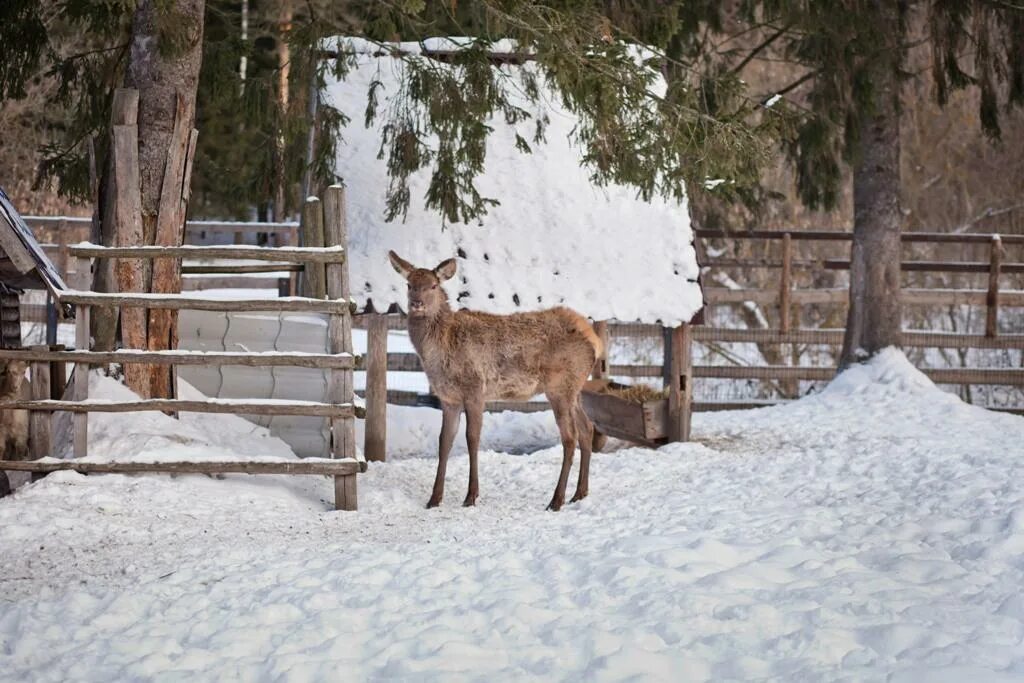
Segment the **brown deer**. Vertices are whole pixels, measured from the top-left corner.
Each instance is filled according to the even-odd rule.
[[[474,506],[479,492],[477,458],[485,401],[494,399],[525,400],[543,391],[553,408],[563,447],[563,459],[559,479],[548,509],[556,511],[562,507],[577,440],[582,454],[576,491],[571,502],[582,500],[588,493],[590,457],[596,441],[594,426],[582,409],[578,396],[603,346],[584,317],[564,306],[543,311],[498,315],[466,310],[452,311],[441,283],[455,276],[456,261],[448,258],[433,269],[417,268],[392,251],[388,254],[392,265],[408,282],[408,326],[410,337],[435,394],[440,398],[443,413],[437,473],[427,508],[437,507],[442,501],[447,461],[458,427],[461,411],[466,413],[466,438],[470,461],[469,486],[463,506]]]

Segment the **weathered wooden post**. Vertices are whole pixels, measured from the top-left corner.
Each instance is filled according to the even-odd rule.
[[[347,240],[346,207],[343,186],[331,185],[325,192],[323,211],[321,215],[319,199],[308,198],[303,211],[303,224],[307,223],[307,217],[316,218],[320,214],[322,238],[328,246],[346,246]],[[355,437],[353,417],[343,418],[332,418],[330,422],[331,444],[331,457],[355,459]],[[347,309],[343,314],[330,314],[328,333],[329,353],[335,354],[342,353],[353,354],[351,328],[351,310]],[[328,399],[334,403],[352,403],[354,398],[353,371],[351,367],[343,369],[330,369],[328,385]],[[345,262],[328,264],[325,273],[326,294],[332,299],[348,300],[350,295],[347,256]],[[357,510],[357,489],[356,474],[335,476],[335,508],[341,510]]]
[[[790,233],[786,232],[783,236],[782,249],[782,269],[780,281],[779,306],[780,324],[780,331],[787,334],[790,330],[791,306],[791,288],[792,242]]]
[[[51,414],[43,411],[29,411],[29,451],[33,459],[43,458],[52,455],[51,427]],[[30,371],[30,400],[47,400],[51,398],[51,388],[50,365],[48,361],[31,361],[29,365]],[[29,349],[35,351],[46,351],[50,347],[44,346],[34,346]]]
[[[609,334],[607,321],[595,321],[593,324],[594,331],[602,343],[602,353],[597,359],[592,372],[593,379],[608,379],[610,375],[608,359],[609,355]]]
[[[668,436],[669,442],[688,441],[690,437],[691,423],[693,373],[692,368],[692,328],[687,324],[683,324],[671,330],[668,361],[669,367],[669,413]]]
[[[999,289],[999,281],[1001,273],[1002,245],[1000,235],[993,235],[990,245],[990,261],[988,290],[986,300],[986,337],[996,337],[998,333]]]
[[[73,454],[75,458],[86,456],[88,451],[88,413],[84,412],[74,413],[73,420]],[[81,305],[76,307],[76,322],[75,349],[81,351],[88,351],[90,347],[90,307]],[[74,374],[74,400],[83,401],[88,398],[89,364],[85,362],[80,361],[75,363]]]
[[[308,197],[303,208],[301,224],[302,236],[302,247],[322,247],[331,243],[325,240],[324,212],[319,199],[315,197]],[[307,262],[304,267],[304,280],[302,291],[304,296],[317,299],[324,299],[327,295],[325,264],[321,263]]]
[[[374,313],[369,315],[367,330],[366,379],[365,403],[366,407],[364,441],[364,454],[368,461],[386,461],[387,349],[388,331],[387,316],[381,313]]]

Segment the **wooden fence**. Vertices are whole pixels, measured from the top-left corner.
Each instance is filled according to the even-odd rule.
[[[133,247],[66,246],[69,258],[77,261],[76,272],[89,272],[88,259],[172,259],[195,256],[208,259],[235,258],[295,264],[324,273],[329,285],[321,297],[239,298],[228,299],[179,294],[103,293],[71,290],[60,295],[58,304],[75,308],[75,350],[47,347],[0,351],[0,358],[23,361],[30,365],[31,399],[0,400],[0,409],[30,410],[30,448],[35,461],[0,460],[0,470],[43,472],[68,469],[84,472],[121,472],[317,474],[334,476],[336,508],[353,511],[357,506],[356,475],[366,469],[366,461],[355,449],[353,419],[363,413],[353,405],[352,374],[357,362],[351,346],[351,318],[354,308],[348,297],[343,188],[328,188],[323,207],[317,198],[308,199],[306,209],[311,220],[318,219],[332,246],[307,248],[290,247],[270,248],[233,246]],[[319,416],[329,418],[331,435],[330,458],[295,460],[263,457],[235,461],[115,462],[79,460],[88,454],[88,414],[92,412],[132,412],[147,411]],[[90,350],[90,309],[98,306],[122,309],[152,309],[225,311],[311,312],[329,315],[327,354],[120,350],[100,352]],[[185,365],[189,364],[312,367],[329,369],[328,402],[307,401],[219,399],[187,400],[158,398],[129,401],[89,400],[88,373],[90,365],[114,362],[125,364]],[[50,418],[51,413],[72,413],[72,461],[46,458],[60,450],[61,431]],[[75,364],[71,383],[53,379],[65,376],[67,363]]]

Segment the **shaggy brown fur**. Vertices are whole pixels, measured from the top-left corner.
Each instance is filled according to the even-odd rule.
[[[558,510],[562,506],[577,439],[581,450],[580,472],[573,503],[588,494],[589,465],[595,429],[579,403],[579,393],[602,349],[600,340],[584,317],[564,306],[539,312],[496,315],[472,311],[452,311],[440,283],[454,276],[457,263],[451,258],[432,269],[417,268],[390,251],[391,264],[408,282],[409,334],[435,394],[442,400],[443,418],[437,475],[428,508],[441,504],[447,459],[462,411],[467,417],[466,436],[470,459],[470,483],[464,506],[474,505],[478,494],[477,455],[484,404],[488,399],[523,400],[543,391],[553,408],[563,444],[563,466],[549,509]]]
[[[28,434],[28,415],[26,411],[16,410],[1,410],[0,415],[0,456],[6,459],[22,459],[26,457],[28,452],[27,442]],[[0,399],[16,399],[21,397],[27,365],[21,361],[12,361],[0,368]]]

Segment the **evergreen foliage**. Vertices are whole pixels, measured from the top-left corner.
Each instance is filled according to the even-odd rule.
[[[301,198],[297,190],[306,168],[309,98],[329,68],[343,74],[351,58],[321,59],[325,37],[340,35],[365,38],[405,64],[402,92],[385,111],[379,111],[372,96],[365,121],[345,122],[337,110],[319,107],[313,175],[320,183],[333,182],[334,154],[343,137],[343,124],[365,125],[382,116],[384,133],[381,150],[390,170],[389,214],[401,217],[410,201],[424,201],[451,221],[468,221],[483,214],[499,198],[483,197],[473,185],[485,162],[486,120],[493,116],[510,123],[533,120],[534,135],[517,143],[523,154],[544,141],[545,118],[541,101],[553,94],[581,120],[574,134],[594,181],[632,184],[642,196],[682,196],[686,180],[699,186],[707,178],[730,178],[728,191],[747,198],[788,117],[784,106],[769,112],[747,96],[736,74],[707,74],[694,66],[703,46],[696,37],[714,2],[663,3],[652,0],[582,1],[483,0],[437,3],[400,0],[373,2],[314,0],[295,4],[287,30],[277,23],[283,0],[249,0],[250,40],[240,40],[240,1],[208,0],[197,113],[200,138],[193,179],[193,212],[242,217],[272,201],[274,181],[282,166],[292,210]],[[121,83],[134,3],[129,0],[61,0],[40,4],[17,1],[0,9],[0,42],[13,54],[0,76],[0,95],[16,98],[26,80],[44,72],[61,81],[60,106],[67,111],[60,144],[48,148],[40,173],[59,178],[61,191],[85,199],[89,190],[85,142],[93,138],[103,159],[111,91]],[[475,37],[446,64],[397,51],[393,41],[454,35]],[[518,80],[492,65],[491,53],[497,40],[511,40],[529,59]],[[277,41],[288,41],[290,50],[288,110],[279,107]],[[411,198],[406,181],[412,173],[429,167],[432,181],[424,198]],[[173,49],[182,28],[169,17],[162,23],[162,49]],[[660,75],[672,69],[681,75],[660,88]],[[238,66],[243,54],[248,64],[243,87]],[[284,155],[274,152],[282,139]]]

